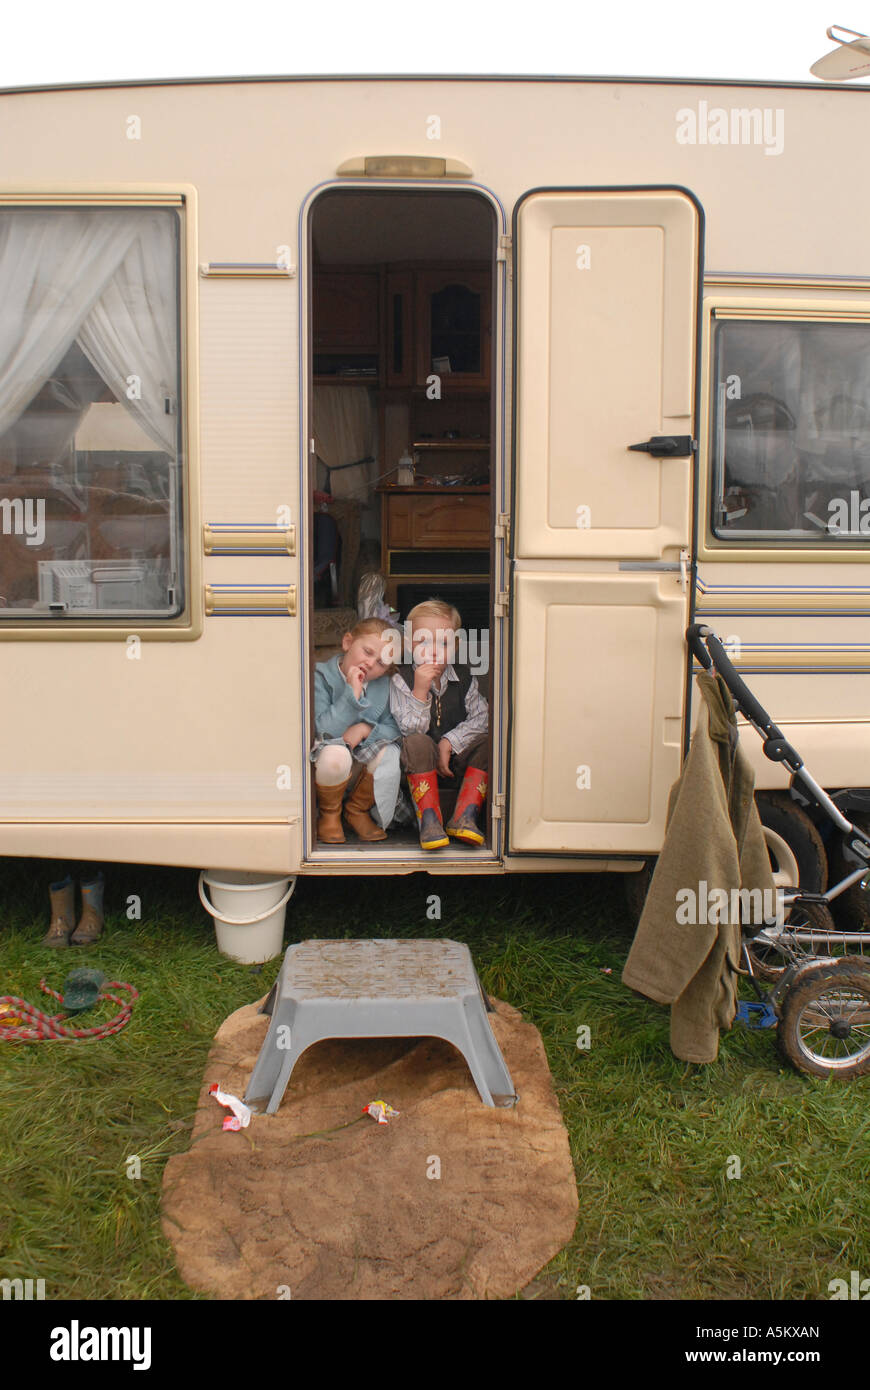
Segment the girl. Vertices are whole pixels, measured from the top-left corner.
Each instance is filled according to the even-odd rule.
[[[316,666],[314,695],[316,738],[312,751],[318,807],[317,838],[326,843],[345,843],[340,814],[345,791],[351,789],[342,811],[349,826],[362,841],[384,840],[395,808],[400,782],[399,753],[400,733],[390,711],[390,687],[395,630],[385,619],[371,618],[359,622],[342,638],[342,653]],[[381,824],[377,824],[368,813],[374,805]]]

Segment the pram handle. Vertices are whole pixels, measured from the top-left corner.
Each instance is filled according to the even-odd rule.
[[[702,633],[706,634],[709,630],[704,625],[695,623],[686,630],[686,640],[695,658],[705,670],[710,670],[713,666],[713,661],[702,639]]]
[[[804,765],[801,757],[787,740],[760,703],[748,688],[733,665],[721,641],[711,629],[702,624],[694,624],[687,629],[686,638],[691,650],[705,670],[714,669],[723,679],[740,713],[750,720],[764,735],[763,751],[768,760],[785,763],[795,773]]]
[[[763,737],[763,751],[768,760],[784,763],[792,773],[791,787],[799,802],[820,808],[848,839],[844,847],[848,858],[857,864],[870,863],[870,837],[848,820],[829,796],[804,767],[803,760],[750,691],[734,667],[720,640],[710,628],[696,622],[686,630],[686,640],[693,654],[705,670],[714,669],[722,678],[730,693],[739,712],[745,716]]]

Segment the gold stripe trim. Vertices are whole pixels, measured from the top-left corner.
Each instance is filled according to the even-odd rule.
[[[297,586],[293,585],[273,589],[251,585],[235,587],[227,585],[216,586],[207,584],[205,588],[205,611],[207,616],[219,616],[225,613],[255,615],[264,614],[283,614],[297,616]]]
[[[216,530],[217,523],[205,523],[203,529],[203,542],[205,555],[230,553],[255,554],[265,552],[280,552],[296,556],[296,529],[294,524],[287,527],[238,524]]]
[[[718,273],[714,272],[704,276],[705,288],[721,287],[731,289],[735,288],[776,290],[781,289],[817,289],[843,291],[870,289],[870,279],[855,277],[832,278],[823,276],[776,275],[776,274],[754,276],[750,274],[740,273]]]
[[[775,615],[785,615],[797,611],[824,614],[834,612],[851,615],[870,616],[870,594],[858,595],[841,594],[805,595],[785,596],[777,594],[726,594],[705,594],[696,607],[697,616],[721,616],[742,615],[761,611]]]
[[[800,550],[792,543],[779,544],[766,540],[753,548],[744,540],[724,541],[709,534],[702,542],[699,537],[698,561],[700,565],[726,563],[730,565],[759,564],[797,564],[801,566],[820,564],[830,565],[851,564],[866,564],[870,558],[870,547],[859,550],[855,546],[807,541]]]
[[[797,652],[784,652],[756,648],[750,653],[746,652],[738,659],[733,659],[733,663],[738,671],[748,672],[762,668],[779,670],[787,668],[796,672],[837,672],[850,668],[870,671],[870,652],[840,652],[820,654]]]

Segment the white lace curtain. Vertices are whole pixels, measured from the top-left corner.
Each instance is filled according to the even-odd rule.
[[[165,399],[176,395],[176,303],[173,217],[166,213],[96,209],[54,210],[4,210],[0,221],[0,435],[10,428],[49,378],[75,340],[108,386],[160,449],[175,454],[177,415],[166,414]],[[128,398],[128,378],[139,379],[139,398]]]
[[[316,454],[327,469],[326,483],[334,498],[353,498],[363,505],[367,502],[370,489],[376,479],[377,463],[340,468],[341,464],[350,464],[367,456],[375,458],[377,451],[377,417],[369,389],[360,387],[319,384],[314,387],[313,429]]]

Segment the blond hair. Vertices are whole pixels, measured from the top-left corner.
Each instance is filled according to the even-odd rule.
[[[423,601],[417,605],[408,613],[406,621],[410,621],[413,627],[419,617],[425,614],[435,616],[450,622],[455,632],[461,627],[461,617],[457,609],[442,599],[435,597]]]

